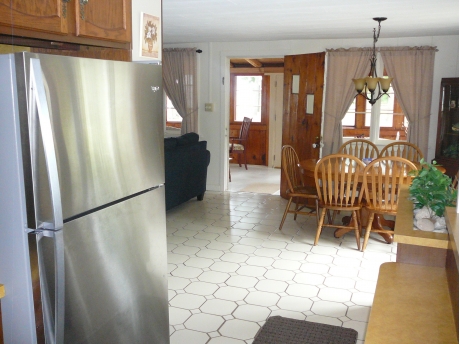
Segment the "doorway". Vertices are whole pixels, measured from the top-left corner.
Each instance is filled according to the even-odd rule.
[[[281,176],[281,156],[283,101],[284,57],[280,58],[243,58],[239,59],[231,58],[230,63],[230,109],[229,128],[230,137],[238,136],[241,126],[241,122],[235,121],[235,109],[237,93],[235,80],[237,76],[257,76],[260,80],[260,121],[254,121],[254,115],[248,141],[248,170],[244,170],[244,166],[240,168],[234,158],[228,169],[232,176],[231,180],[228,184],[227,191],[233,191],[278,194]]]
[[[274,168],[281,168],[281,160],[282,124],[283,100],[284,58],[230,58],[230,102],[229,137],[238,137],[242,119],[245,116],[253,119],[250,130],[247,147],[247,160],[249,165],[259,165]],[[237,159],[232,159],[232,164],[237,163]]]

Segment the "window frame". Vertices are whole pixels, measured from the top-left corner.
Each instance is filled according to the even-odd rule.
[[[262,76],[261,107],[261,122],[252,122],[252,124],[258,124],[267,125],[269,118],[269,101],[270,81],[270,77],[262,73],[254,73],[231,73],[230,76],[230,124],[239,124],[243,121],[235,121],[236,111],[236,78],[239,76]]]

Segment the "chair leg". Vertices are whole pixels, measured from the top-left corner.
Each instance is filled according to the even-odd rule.
[[[334,223],[336,216],[338,213],[338,211],[336,210],[334,210],[332,215],[332,219],[331,220],[329,215],[329,218],[330,224]]]
[[[299,209],[299,203],[298,205],[299,199],[297,197],[294,199],[293,200],[295,204],[294,220],[298,219],[297,218],[297,212]]]
[[[358,250],[359,252],[360,250],[360,230],[359,223],[357,217],[357,213],[358,212],[354,211],[352,213],[352,220],[354,224],[355,234]]]
[[[322,208],[320,219],[318,223],[317,230],[314,242],[314,246],[316,246],[319,240],[320,235],[322,230],[322,227],[326,213],[327,209],[326,208]]]
[[[333,223],[333,216],[332,218],[329,210],[327,211],[328,223],[331,224]]]
[[[283,226],[287,215],[291,204],[292,202],[292,197],[290,197],[284,213],[281,223],[279,227],[279,230],[281,230]]]
[[[366,230],[362,247],[361,246],[361,250],[363,253],[365,249],[366,249],[372,226],[372,224],[374,217],[374,212],[370,212],[369,214],[368,223],[366,227]]]
[[[244,161],[245,169],[247,170],[248,169],[247,166],[247,162],[246,149],[244,149],[244,154],[243,152],[244,156]]]
[[[316,210],[316,214],[317,224],[319,223],[319,215],[320,217],[319,208],[319,203],[318,199],[315,199]]]

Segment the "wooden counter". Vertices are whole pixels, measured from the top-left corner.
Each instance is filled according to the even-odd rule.
[[[455,260],[458,267],[459,265],[459,255],[458,251],[459,237],[459,226],[458,213],[456,212],[456,208],[448,207],[446,210],[445,215],[447,227],[449,228],[450,242],[451,244],[449,248],[452,249]]]
[[[378,281],[370,316],[365,340],[365,344],[418,343],[438,343],[443,344],[458,343],[451,301],[449,295],[447,277],[445,268],[423,266],[410,264],[394,263],[383,263],[380,268]]]
[[[401,189],[394,231],[394,241],[398,243],[397,253],[397,257],[396,261],[400,263],[406,263],[430,266],[445,267],[447,251],[449,247],[449,234],[437,233],[418,230],[414,230],[413,219],[413,203],[408,199],[409,195],[409,185],[402,185]],[[447,208],[450,209],[455,211],[455,208]]]
[[[459,333],[459,310],[458,233],[459,229],[458,214],[455,208],[447,208],[445,214],[447,226],[449,233],[445,234],[413,230],[413,210],[412,202],[408,200],[409,193],[407,185],[401,191],[396,218],[394,240],[397,244],[397,263],[385,263],[381,265],[365,340],[365,344],[394,343],[458,343]]]

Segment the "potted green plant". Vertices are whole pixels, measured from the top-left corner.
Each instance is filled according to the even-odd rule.
[[[457,190],[451,186],[452,182],[450,178],[438,169],[435,160],[432,164],[420,159],[421,169],[419,170],[409,172],[409,174],[415,176],[409,188],[410,199],[413,201],[415,209],[427,208],[430,220],[437,216],[438,217],[443,217],[445,208],[447,206],[454,206],[457,198]]]

